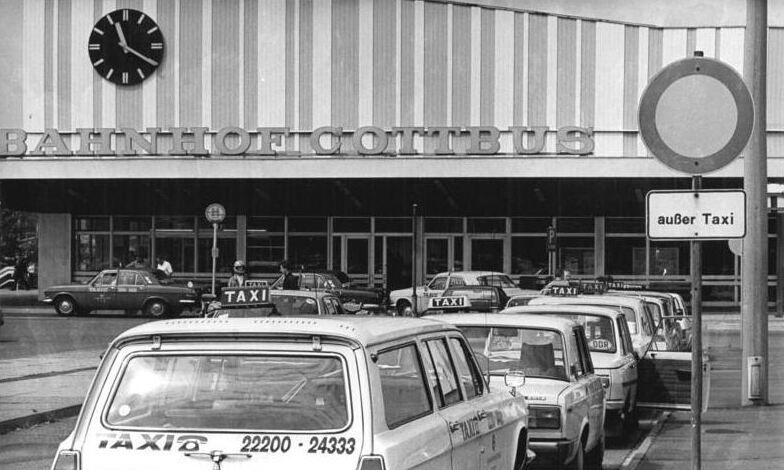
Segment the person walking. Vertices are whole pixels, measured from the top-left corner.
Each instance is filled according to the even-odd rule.
[[[297,278],[291,271],[291,266],[287,260],[282,260],[279,266],[280,271],[283,275],[282,289],[299,290],[299,283]]]

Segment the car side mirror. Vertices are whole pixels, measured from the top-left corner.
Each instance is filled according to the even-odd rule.
[[[525,382],[525,375],[524,371],[520,370],[509,370],[504,376],[504,382],[506,386],[511,388],[511,392],[513,396],[517,396],[517,389],[523,386]]]

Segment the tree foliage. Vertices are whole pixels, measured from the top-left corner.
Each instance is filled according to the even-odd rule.
[[[0,263],[3,265],[9,265],[14,263],[18,256],[25,260],[36,262],[38,249],[37,238],[37,217],[32,213],[9,210],[10,209],[0,208]]]

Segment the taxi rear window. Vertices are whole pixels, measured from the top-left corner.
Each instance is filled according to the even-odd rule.
[[[614,325],[611,318],[602,316],[585,314],[569,313],[563,312],[554,315],[571,320],[583,326],[589,349],[591,352],[614,353],[618,350],[615,340],[615,336]]]
[[[273,294],[271,300],[275,305],[280,315],[285,316],[312,315],[318,315],[318,308],[316,299],[310,297],[290,295]]]
[[[105,413],[105,423],[112,427],[155,429],[242,430],[275,431],[333,431],[345,428],[349,421],[349,404],[344,365],[341,359],[333,355],[226,355],[194,354],[190,355],[134,355],[127,363]]]

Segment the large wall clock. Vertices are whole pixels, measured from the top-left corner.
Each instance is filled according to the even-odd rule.
[[[104,78],[119,85],[131,85],[138,84],[155,72],[163,59],[164,51],[164,38],[157,24],[145,13],[131,9],[118,9],[102,17],[95,25],[90,36],[88,46],[89,57],[96,72]]]

